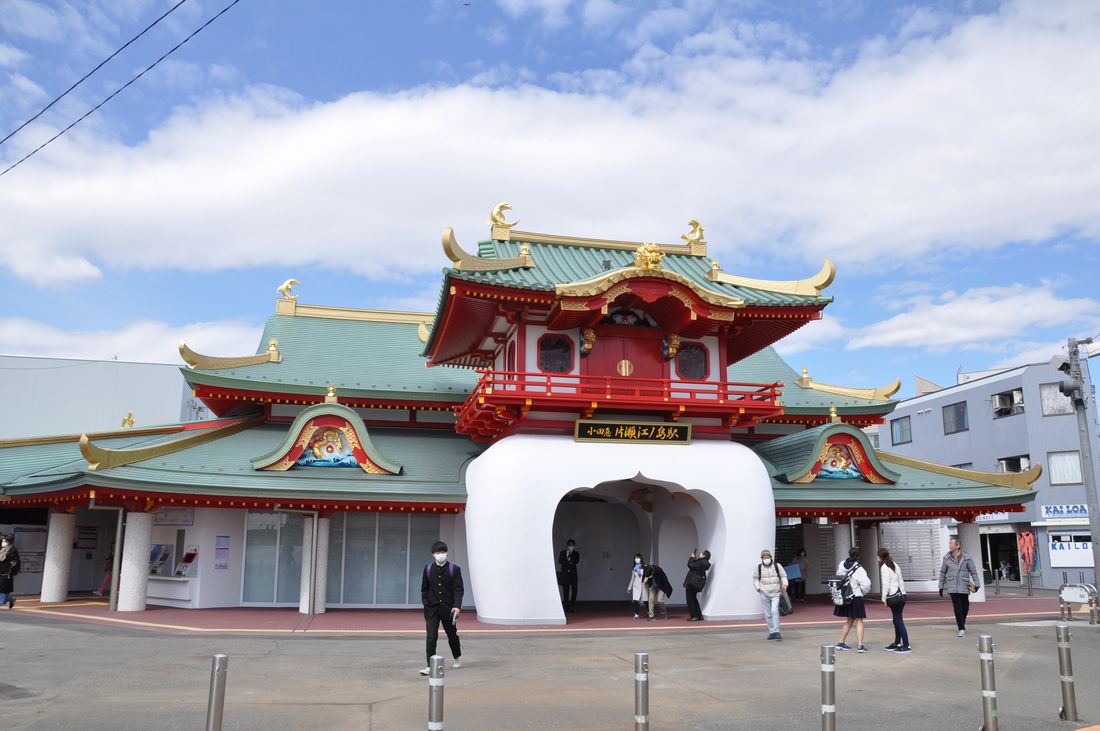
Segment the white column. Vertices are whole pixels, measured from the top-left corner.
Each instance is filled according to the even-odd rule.
[[[851,536],[851,528],[849,523],[837,523],[833,525],[834,558],[837,564],[848,558],[848,550],[852,547]]]
[[[980,590],[970,595],[970,602],[986,602],[986,595],[982,559],[981,537],[978,524],[971,522],[958,524],[958,536],[964,553],[969,554],[973,561],[979,577]]]
[[[302,556],[302,561],[300,577],[300,587],[299,614],[310,614],[311,563],[313,535],[313,521],[311,515],[305,515],[303,523]]]
[[[322,517],[318,519],[317,554],[315,594],[315,614],[326,613],[327,575],[327,560],[328,556],[331,519],[326,517]]]
[[[153,513],[129,512],[125,518],[125,528],[118,600],[118,611],[144,611],[146,606],[149,570],[149,559],[152,542]]]
[[[75,528],[75,513],[52,512],[49,517],[47,542],[40,600],[43,603],[57,603],[66,601],[68,592]]]

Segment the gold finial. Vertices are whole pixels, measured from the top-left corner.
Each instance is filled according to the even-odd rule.
[[[664,255],[660,248],[657,244],[643,242],[635,252],[635,265],[645,271],[649,271],[659,268]]]
[[[133,428],[135,424],[135,420],[132,411],[128,411],[127,415],[121,421],[121,428]]]
[[[835,405],[831,405],[829,411],[829,423],[841,423],[841,418],[838,414]]]
[[[688,222],[690,229],[687,233],[681,235],[681,239],[690,244],[695,244],[704,243],[704,229],[697,219],[690,219]]]
[[[278,352],[278,339],[273,338],[269,340],[268,351],[271,352]]]
[[[523,257],[525,256],[529,256],[530,252],[529,251],[529,246],[527,242],[522,242],[519,252],[519,256]]]
[[[327,387],[327,393],[325,397],[325,403],[339,403],[336,395],[336,386],[333,384],[329,384]]]
[[[716,272],[720,270],[720,266],[716,259],[711,259],[710,270]]]
[[[511,222],[505,221],[505,212],[512,209],[511,203],[503,202],[494,207],[491,213],[489,222],[495,227],[501,227],[509,229],[518,223],[518,221]]]
[[[296,293],[292,294],[291,289],[296,285],[300,284],[299,279],[291,278],[284,282],[281,286],[277,288],[277,292],[282,295],[285,300],[295,300],[299,297]]]

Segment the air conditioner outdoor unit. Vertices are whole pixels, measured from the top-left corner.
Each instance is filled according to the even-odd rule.
[[[1018,405],[1023,404],[1024,400],[1022,390],[1014,390],[1012,393],[1012,401],[1014,405]]]
[[[994,409],[1009,409],[1012,405],[1012,397],[1008,394],[995,394],[992,398]]]

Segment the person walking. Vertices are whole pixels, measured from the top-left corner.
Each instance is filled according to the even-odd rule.
[[[96,596],[103,596],[110,591],[112,581],[113,561],[113,554],[108,554],[104,563],[104,568],[105,572],[100,584],[97,589],[92,592]]]
[[[13,578],[20,572],[20,558],[11,535],[1,535],[0,540],[0,605],[6,603],[9,610],[13,608],[15,601]]]
[[[969,596],[972,586],[976,587],[980,586],[978,574],[971,556],[963,551],[957,538],[951,538],[949,542],[949,551],[943,556],[939,577],[939,594],[941,599],[946,588],[952,602],[957,628],[957,637],[966,636],[966,621],[969,610]]]
[[[641,614],[645,609],[646,593],[646,588],[643,582],[643,556],[639,553],[635,553],[633,559],[633,564],[630,573],[630,577],[627,588],[627,592],[631,597],[631,602],[633,610],[633,619],[639,619]]]
[[[577,565],[580,559],[580,553],[575,548],[575,542],[571,537],[566,544],[566,548],[559,553],[559,583],[563,588],[563,609],[568,612],[575,612],[578,584],[578,578]]]
[[[431,657],[436,653],[439,625],[443,625],[453,658],[452,668],[461,668],[461,645],[455,622],[460,614],[464,590],[461,568],[448,561],[447,546],[443,541],[436,541],[430,549],[434,560],[425,566],[421,588],[426,626],[426,646],[427,666],[420,671],[421,675],[430,675]]]
[[[860,654],[868,652],[864,642],[864,622],[866,615],[864,596],[871,587],[871,582],[865,570],[858,561],[860,550],[856,547],[851,547],[848,553],[848,557],[838,565],[837,575],[847,575],[853,596],[849,604],[834,607],[834,615],[846,620],[841,632],[840,639],[835,649],[846,651],[853,649],[845,642],[850,631],[855,625],[857,640],[857,649]]]
[[[683,584],[686,590],[689,615],[688,621],[704,621],[698,598],[698,594],[704,590],[706,582],[706,572],[711,568],[709,550],[705,550],[697,556],[696,551],[693,550],[687,563],[688,571]]]
[[[805,548],[799,548],[795,556],[794,563],[797,564],[799,576],[790,580],[791,596],[792,603],[794,601],[805,602],[806,590],[806,578],[808,570],[808,562],[807,553]]]
[[[764,549],[760,555],[760,562],[756,568],[753,577],[754,588],[759,594],[769,632],[767,639],[781,641],[779,604],[781,595],[787,590],[789,584],[785,571],[781,565],[774,561],[770,550]]]
[[[903,654],[908,654],[912,652],[907,631],[903,618],[903,611],[907,599],[904,580],[900,568],[892,559],[887,548],[879,548],[878,553],[882,602],[891,610],[895,634],[893,642],[884,648],[888,651]]]
[[[652,622],[655,618],[655,605],[661,614],[661,618],[667,620],[668,616],[665,600],[672,595],[672,586],[662,568],[655,564],[645,565],[643,572],[643,583],[648,589],[648,620]]]

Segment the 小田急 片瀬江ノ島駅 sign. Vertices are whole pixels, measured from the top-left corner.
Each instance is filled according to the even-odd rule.
[[[691,440],[691,425],[672,423],[597,421],[578,420],[575,425],[575,442],[609,442],[689,444]]]

